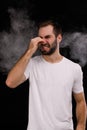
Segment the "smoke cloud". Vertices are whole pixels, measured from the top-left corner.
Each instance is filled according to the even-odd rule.
[[[25,51],[29,45],[29,43],[30,39],[36,35],[36,33],[37,29],[36,29],[34,21],[32,21],[30,20],[26,10],[16,10],[12,8],[10,9],[8,9],[9,15],[10,13],[11,25],[10,32],[5,32],[7,31],[0,32],[0,71],[3,72],[7,73],[12,67]]]
[[[9,71],[13,66],[26,50],[29,45],[29,40],[37,34],[37,29],[35,25],[35,22],[30,20],[26,10],[16,10],[12,8],[10,9],[8,9],[9,15],[11,22],[11,27],[9,32],[3,31],[4,32],[0,32],[0,72],[8,73]],[[73,59],[78,60],[80,65],[83,67],[87,62],[87,33],[79,32],[65,32],[63,36],[63,39],[60,45],[60,48],[64,48],[68,46],[70,49],[70,57]],[[35,53],[38,54],[40,53]]]
[[[85,33],[81,32],[75,32],[71,33],[65,33],[63,37],[63,39],[60,45],[61,48],[67,47],[67,45],[70,49],[70,57],[75,60],[78,60],[78,63],[83,67],[86,65],[87,61],[87,33],[83,32]]]

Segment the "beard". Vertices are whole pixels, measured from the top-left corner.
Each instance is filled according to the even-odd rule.
[[[51,46],[49,43],[41,44],[39,44],[39,49],[42,55],[51,55],[56,51],[57,47],[57,39],[55,39],[55,40],[52,44]],[[46,51],[44,48],[43,50],[44,47],[49,48],[49,51]]]

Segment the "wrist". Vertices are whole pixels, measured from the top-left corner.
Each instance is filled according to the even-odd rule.
[[[83,125],[78,124],[76,128],[76,130],[85,130],[85,126]]]
[[[33,53],[34,55],[34,50],[32,49],[28,49],[26,54],[28,54],[26,55],[32,57]]]

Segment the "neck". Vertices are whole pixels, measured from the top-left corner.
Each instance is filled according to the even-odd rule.
[[[51,55],[43,55],[43,58],[47,61],[53,63],[60,62],[62,60],[63,56],[59,53],[58,49]]]

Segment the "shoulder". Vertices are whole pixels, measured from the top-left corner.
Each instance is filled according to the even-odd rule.
[[[81,70],[81,68],[80,64],[77,63],[65,57],[64,58],[64,59],[67,65],[73,69],[76,70]]]

